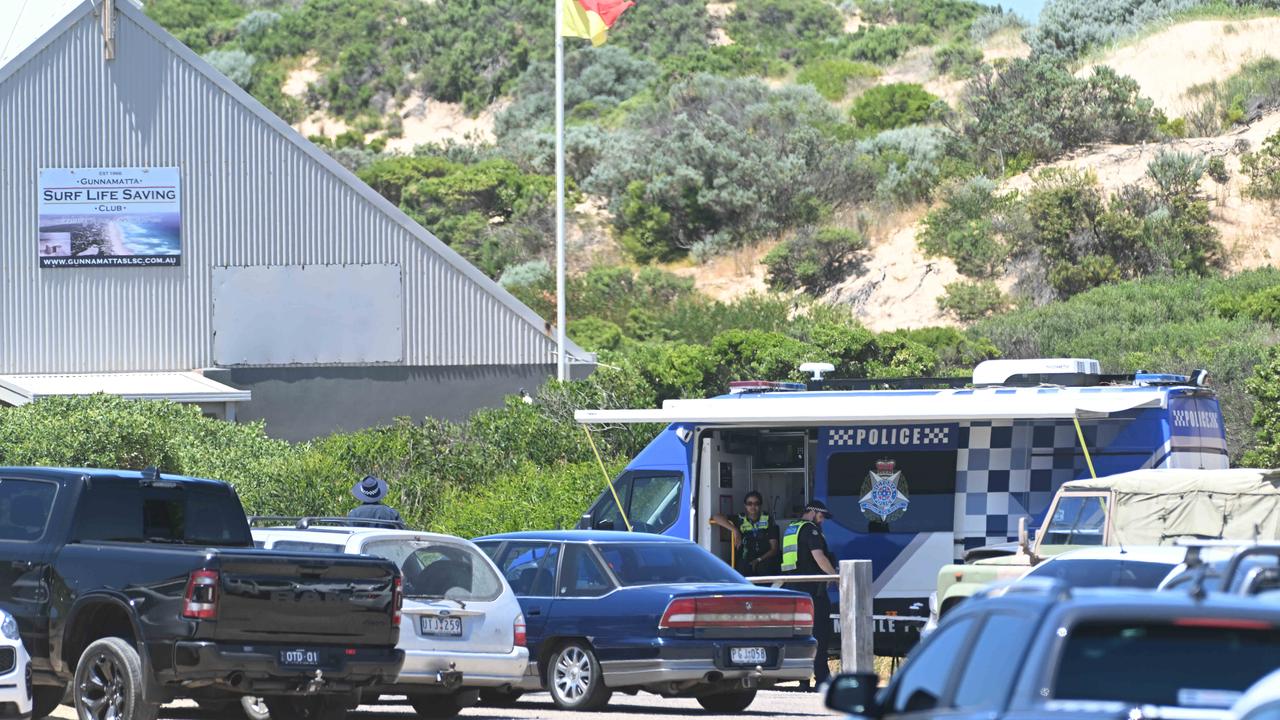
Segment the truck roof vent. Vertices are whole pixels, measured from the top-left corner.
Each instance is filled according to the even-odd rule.
[[[973,384],[978,387],[1001,386],[1034,386],[1044,384],[1071,386],[1086,386],[1099,384],[1101,378],[1100,363],[1094,359],[1068,358],[1037,358],[1012,360],[1005,359],[984,361],[974,368]]]

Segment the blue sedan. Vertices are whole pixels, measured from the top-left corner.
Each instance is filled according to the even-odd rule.
[[[782,681],[810,679],[815,649],[812,600],[804,593],[754,586],[721,561],[690,541],[639,533],[599,531],[545,531],[488,536],[474,540],[500,567],[520,601],[526,621],[530,668],[523,690],[548,690],[558,708],[582,710],[603,708],[615,690],[633,693],[641,689],[669,697],[695,697],[707,711],[738,712],[752,703],[757,689]]]

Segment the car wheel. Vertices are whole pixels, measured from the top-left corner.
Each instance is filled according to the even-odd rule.
[[[569,641],[552,654],[547,672],[547,687],[556,706],[565,710],[599,710],[608,703],[612,693],[604,684],[600,665],[588,644],[581,641]]]
[[[250,720],[267,720],[271,717],[270,712],[263,698],[252,696],[243,696],[240,700],[240,705],[246,717]]]
[[[347,709],[343,698],[330,696],[310,697],[277,696],[262,698],[273,720],[345,720]]]
[[[755,700],[757,690],[749,689],[700,696],[696,698],[699,704],[707,711],[726,714],[742,712]]]
[[[33,701],[32,720],[40,720],[49,715],[61,704],[66,692],[65,687],[45,686],[33,686],[32,691]]]
[[[146,702],[142,695],[143,682],[141,661],[137,650],[124,639],[109,636],[91,643],[82,654],[77,664],[73,682],[73,700],[79,720],[156,720],[159,704]]]
[[[480,704],[491,707],[506,708],[514,707],[518,701],[523,695],[523,691],[517,690],[508,691],[492,689],[487,689],[480,692]]]

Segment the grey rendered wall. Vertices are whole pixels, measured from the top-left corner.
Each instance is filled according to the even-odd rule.
[[[206,374],[215,379],[252,392],[252,401],[237,406],[237,421],[265,420],[268,435],[292,441],[307,440],[339,431],[348,431],[388,423],[401,415],[419,421],[426,417],[462,420],[481,407],[501,406],[505,396],[524,388],[531,394],[556,372],[554,366],[513,365],[509,366],[399,367],[238,368]],[[575,377],[588,369],[575,366]]]
[[[57,27],[55,40],[39,42],[0,69],[0,293],[0,373],[102,372],[191,369],[214,366],[211,277],[214,266],[399,265],[404,281],[403,366],[488,366],[555,363],[555,344],[545,323],[286,126],[127,3],[119,3],[115,61],[104,61],[97,13],[86,4]],[[38,269],[36,249],[38,172],[41,167],[179,167],[182,173],[182,266],[177,268],[108,268]]]

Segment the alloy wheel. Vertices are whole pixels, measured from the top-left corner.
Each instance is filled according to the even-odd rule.
[[[554,670],[554,682],[560,694],[566,701],[575,702],[582,698],[588,691],[592,678],[592,664],[589,656],[582,648],[571,646],[561,652]]]
[[[84,681],[79,688],[79,701],[94,720],[122,720],[124,713],[124,672],[114,658],[105,653],[98,653],[94,658]]]

